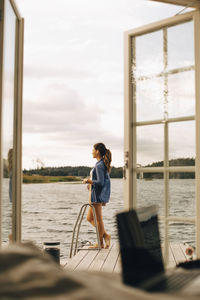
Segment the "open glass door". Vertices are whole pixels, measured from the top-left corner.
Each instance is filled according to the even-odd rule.
[[[1,129],[0,141],[1,147],[0,151],[1,165],[1,184],[0,203],[1,211],[0,232],[1,244],[7,244],[8,240],[16,241],[20,241],[21,237],[21,164],[22,118],[22,87],[23,53],[23,19],[21,18],[13,0],[0,0],[0,13],[1,18],[0,23],[0,36],[1,40],[0,53],[0,73],[1,79],[0,84],[1,88],[0,99],[1,123],[0,125]]]
[[[125,208],[129,209],[152,204],[157,204],[159,208],[159,213],[165,252],[165,260],[168,261],[170,239],[177,232],[191,232],[192,241],[196,239],[197,254],[200,258],[200,235],[195,235],[195,231],[200,233],[200,186],[199,175],[200,165],[199,161],[200,153],[200,139],[199,126],[200,112],[199,77],[200,70],[199,65],[200,46],[199,33],[200,24],[199,10],[180,15],[129,31],[125,33],[125,136],[124,153],[125,157],[124,176],[124,188]],[[187,188],[186,184],[182,178],[192,179]],[[190,197],[190,201],[188,207],[185,198]],[[180,179],[178,183],[175,179]]]

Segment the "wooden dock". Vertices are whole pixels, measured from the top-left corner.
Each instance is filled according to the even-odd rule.
[[[73,270],[83,270],[100,271],[120,273],[121,272],[121,268],[120,253],[118,243],[114,243],[109,249],[93,250],[86,250],[88,249],[81,250],[73,257],[69,260],[64,269]],[[185,254],[185,250],[187,246],[183,244],[170,244],[169,255],[169,261],[168,268],[175,267],[178,263],[186,261],[191,258]]]

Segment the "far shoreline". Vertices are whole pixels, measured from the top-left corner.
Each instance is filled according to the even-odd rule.
[[[23,174],[23,182],[24,184],[41,183],[76,183],[74,184],[82,183],[83,178],[75,176],[51,176],[35,175],[31,175]]]

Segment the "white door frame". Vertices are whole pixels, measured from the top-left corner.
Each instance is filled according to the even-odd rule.
[[[168,261],[169,246],[168,231],[168,226],[170,221],[178,222],[182,221],[196,224],[196,249],[197,257],[200,258],[200,233],[200,219],[200,91],[199,87],[200,83],[200,11],[196,10],[191,12],[166,19],[125,32],[124,37],[124,55],[125,53],[124,62],[124,130],[124,158],[125,162],[124,169],[124,205],[126,210],[132,209],[137,207],[137,172],[163,172],[164,176],[164,183],[165,213],[162,219],[164,220],[165,228],[165,243],[164,247],[165,251],[165,260]],[[176,118],[170,119],[166,122],[164,119],[147,122],[137,122],[136,117],[136,99],[135,93],[136,85],[132,73],[132,65],[134,62],[134,55],[135,41],[134,37],[162,29],[166,26],[168,27],[194,20],[194,40],[195,62],[195,116],[189,116],[181,118]],[[168,123],[173,122],[188,121],[190,120],[195,120],[196,136],[196,158],[195,167],[169,167],[168,160]],[[195,172],[196,200],[196,214],[195,218],[182,218],[169,216],[168,211],[168,188],[169,172],[185,172]],[[136,130],[137,126],[141,126],[153,124],[164,124],[165,137],[164,152],[164,166],[157,168],[137,168],[136,152],[137,146]]]
[[[4,23],[6,15],[5,4],[11,5],[13,11],[16,18],[15,46],[14,88],[14,105],[13,122],[14,126],[13,131],[13,167],[12,171],[13,175],[12,198],[12,240],[19,242],[21,241],[21,196],[22,174],[22,109],[23,87],[23,60],[24,38],[24,19],[21,17],[14,0],[0,0],[0,41],[1,39],[0,48],[0,221],[0,247],[2,240],[2,217],[1,219],[2,211],[2,189],[3,167],[2,163],[3,159],[2,154],[2,116],[3,112],[2,108],[3,94],[3,72],[4,42],[5,38],[4,33]]]

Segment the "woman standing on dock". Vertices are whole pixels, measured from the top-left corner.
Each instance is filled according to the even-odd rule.
[[[105,231],[104,226],[102,212],[102,206],[105,206],[108,201],[109,203],[110,195],[110,178],[109,174],[111,169],[110,163],[111,165],[112,156],[110,150],[106,148],[103,143],[98,143],[93,146],[92,155],[94,156],[92,157],[97,159],[97,162],[95,166],[91,171],[91,178],[89,179],[87,178],[83,180],[83,183],[88,183],[88,188],[90,191],[90,197],[89,201],[93,204],[95,209],[100,239],[101,247],[104,248],[104,240],[105,242],[105,248],[109,248],[110,244],[111,236]],[[87,220],[95,227],[93,212],[91,207],[89,207],[87,218]],[[99,244],[96,244],[90,247],[93,248],[97,248]]]

